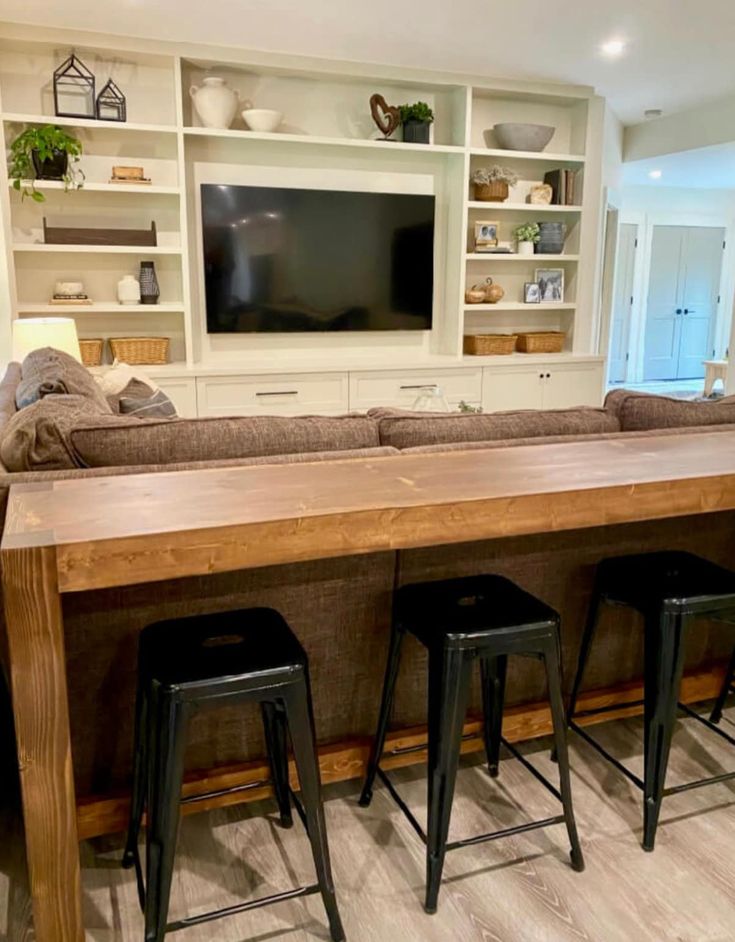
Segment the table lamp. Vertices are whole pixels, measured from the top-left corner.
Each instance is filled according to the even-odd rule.
[[[41,317],[16,319],[13,323],[13,360],[20,363],[31,351],[45,347],[50,347],[65,352],[81,362],[81,355],[75,322],[72,318]]]

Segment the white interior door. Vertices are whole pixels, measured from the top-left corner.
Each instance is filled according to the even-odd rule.
[[[644,364],[643,381],[677,379],[682,316],[676,312],[682,309],[679,304],[680,291],[679,278],[681,266],[685,227],[669,226],[653,226],[644,344]]]
[[[680,280],[681,336],[677,378],[700,378],[704,376],[703,360],[713,357],[713,346],[712,337],[718,309],[725,233],[723,228],[697,227],[687,227],[682,255],[683,267]]]
[[[608,383],[618,383],[627,381],[627,366],[629,347],[631,310],[633,301],[633,291],[637,237],[637,224],[621,224],[619,231],[617,266],[613,296],[611,333],[609,352],[609,364]]]

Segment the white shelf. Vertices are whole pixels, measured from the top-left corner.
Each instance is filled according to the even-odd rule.
[[[470,200],[466,202],[469,209],[486,210],[489,212],[500,211],[514,211],[540,213],[582,213],[583,206],[578,205],[537,204],[519,203],[500,203]]]
[[[180,195],[180,187],[139,184],[119,184],[99,182],[85,182],[80,188],[70,187],[70,191],[79,192],[130,193],[145,194]],[[35,180],[35,188],[39,190],[58,190],[63,191],[65,187],[64,181],[53,181]],[[23,186],[30,186],[32,181],[23,181]],[[13,190],[13,181],[9,181],[8,186]]]
[[[167,133],[177,133],[177,127],[173,125],[161,125],[99,120],[84,118],[73,118],[45,115],[6,113],[2,114],[2,120],[7,123],[48,124],[95,130],[109,130],[134,132]]]
[[[581,355],[575,354],[570,351],[564,351],[560,353],[523,353],[515,352],[511,354],[483,356],[465,354],[462,358],[462,364],[467,365],[473,364],[478,366],[489,365],[506,365],[510,366],[527,365],[537,362],[565,363],[578,362],[600,362],[605,358],[598,356],[585,354]]]
[[[521,160],[551,162],[583,164],[586,159],[584,155],[542,152],[517,151],[505,149],[475,148],[470,148],[470,155],[474,157],[486,157],[504,158],[508,160]]]
[[[387,152],[406,151],[417,154],[465,154],[465,147],[453,145],[417,144],[391,140],[332,137],[273,132],[269,133],[243,130],[201,128],[196,127],[186,127],[183,132],[188,136],[283,143],[305,144],[311,146],[336,146],[358,148],[378,148]]]
[[[179,313],[184,311],[184,305],[180,302],[166,302],[153,305],[149,304],[121,304],[115,301],[95,302],[87,305],[31,303],[25,302],[18,304],[16,309],[19,314],[67,315],[72,314],[107,313]]]
[[[466,313],[481,313],[497,311],[553,311],[576,310],[576,303],[563,303],[549,302],[535,303],[513,302],[499,302],[495,304],[482,303],[484,304],[465,305],[464,309]]]
[[[529,262],[557,261],[576,262],[581,257],[577,254],[546,254],[522,255],[511,253],[466,253],[465,257],[467,261],[496,261]]]
[[[124,254],[147,255],[181,255],[181,248],[177,246],[170,246],[86,245],[73,244],[69,245],[49,245],[41,243],[15,243],[12,247],[13,252],[84,254]]]

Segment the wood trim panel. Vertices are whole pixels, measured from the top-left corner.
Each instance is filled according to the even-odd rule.
[[[186,815],[266,798],[272,794],[270,786],[256,784],[269,779],[270,772],[262,759],[207,771],[189,773],[182,794],[189,798],[203,793],[238,787],[247,790],[214,797],[182,806],[182,813]],[[319,747],[321,779],[326,784],[361,778],[365,772],[370,746],[370,739],[356,739]],[[78,805],[78,827],[81,840],[126,829],[129,801],[125,795],[107,798],[91,797],[81,799]],[[601,715],[579,719],[580,725],[588,725],[642,714],[642,706],[624,706],[626,702],[641,700],[644,689],[639,682],[588,692],[579,697],[579,710],[620,705],[616,709]],[[511,707],[504,713],[503,734],[512,743],[548,735],[552,732],[550,710],[546,702]],[[403,749],[412,749],[426,742],[426,727],[415,727],[388,734],[382,767],[388,770],[426,762],[427,756],[425,749],[401,753]],[[688,674],[683,680],[680,699],[686,703],[694,703],[716,697],[725,674],[722,668]],[[464,731],[467,738],[461,747],[464,754],[484,749],[480,719],[471,719],[465,725]],[[291,771],[294,786],[297,782],[292,762]]]

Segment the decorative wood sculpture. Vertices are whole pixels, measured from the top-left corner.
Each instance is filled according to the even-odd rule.
[[[400,124],[400,111],[398,107],[388,105],[382,95],[376,93],[371,96],[370,101],[370,108],[372,117],[379,130],[383,133],[385,139],[387,141]]]

